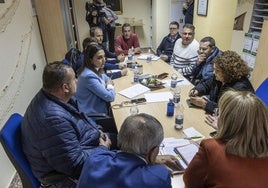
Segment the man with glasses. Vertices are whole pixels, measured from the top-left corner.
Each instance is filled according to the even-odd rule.
[[[161,59],[166,62],[170,62],[170,61],[173,51],[174,46],[177,39],[181,38],[180,34],[179,33],[179,23],[175,21],[174,21],[169,24],[169,29],[170,33],[166,36],[165,36],[160,44],[157,49],[157,55],[160,56]]]
[[[192,73],[193,66],[194,66],[196,61],[197,61],[198,54],[197,52],[199,48],[199,43],[194,39],[195,31],[195,27],[191,24],[185,24],[183,27],[181,38],[177,40],[174,47],[172,56],[170,62],[171,65],[177,70],[185,77],[190,80],[190,77]]]
[[[195,85],[199,83],[200,81],[204,81],[212,77],[213,77],[213,60],[217,55],[221,53],[221,51],[216,46],[215,40],[211,37],[207,36],[209,37],[204,37],[200,42],[200,46],[198,52],[198,57],[196,63],[193,68],[192,73],[191,82]]]

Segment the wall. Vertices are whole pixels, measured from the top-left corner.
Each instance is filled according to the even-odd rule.
[[[240,0],[238,4],[237,5],[235,16],[236,17],[246,12],[246,13],[244,21],[244,26],[242,31],[233,30],[231,46],[231,50],[233,50],[242,55],[243,46],[244,38],[244,34],[248,32],[250,24],[251,18],[254,2],[254,0]]]
[[[1,89],[0,100],[0,129],[7,119],[12,113],[17,112],[24,114],[26,108],[32,98],[41,86],[41,76],[45,61],[39,30],[36,18],[32,16],[32,11],[30,1],[20,0],[5,0],[5,4],[0,4],[0,58],[1,56],[0,65],[0,85]],[[0,187],[8,187],[9,184],[15,173],[15,170],[7,157],[1,145],[0,148],[0,165],[2,170],[0,172]],[[37,65],[34,71],[33,69],[33,64]]]
[[[140,44],[142,47],[149,46],[150,43],[149,28],[150,2],[150,0],[134,0],[136,1],[128,0],[122,0],[123,13],[120,15],[118,15],[118,20],[115,22],[123,24],[126,17],[127,18],[135,18],[135,22],[142,19],[143,23],[143,27],[136,27],[135,30],[139,37]],[[85,4],[88,0],[78,0],[80,1],[75,1],[75,2],[77,17],[79,36],[81,42],[82,44],[83,39],[89,36],[89,27],[85,19],[86,13],[85,8]],[[121,27],[118,27],[116,31],[116,35],[121,34]]]
[[[232,40],[233,28],[235,13],[236,12],[237,0],[209,0],[208,3],[208,9],[207,16],[201,16],[197,15],[197,1],[195,1],[195,5],[194,24],[196,28],[196,33],[195,37],[198,41],[204,37],[206,36],[210,36],[214,38],[216,42],[216,44],[221,50],[225,50],[230,49]]]
[[[164,0],[166,1],[160,0],[153,0],[152,22],[153,29],[152,38],[152,48],[156,50],[165,35],[166,36],[169,32],[169,17],[170,1]]]

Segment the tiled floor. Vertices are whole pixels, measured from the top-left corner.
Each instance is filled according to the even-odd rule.
[[[10,185],[9,184],[9,188],[23,188],[19,175],[16,173]]]

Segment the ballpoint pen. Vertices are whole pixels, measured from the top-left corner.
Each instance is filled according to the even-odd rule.
[[[185,80],[183,79],[179,79],[181,80],[177,80],[177,82],[181,82]]]

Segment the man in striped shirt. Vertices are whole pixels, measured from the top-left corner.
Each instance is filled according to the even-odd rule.
[[[194,39],[195,31],[195,27],[191,24],[185,24],[183,27],[182,33],[181,34],[181,38],[176,41],[171,59],[170,64],[171,65],[184,76],[188,79],[190,79],[190,75],[192,74],[192,70],[197,60],[198,54],[199,45],[198,41]]]

